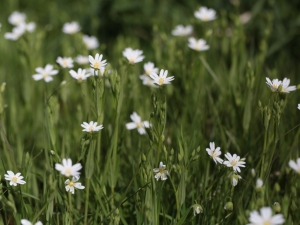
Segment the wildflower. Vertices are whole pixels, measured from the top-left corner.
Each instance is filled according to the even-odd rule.
[[[68,176],[66,177],[73,176],[77,176],[81,173],[79,172],[78,172],[82,167],[80,163],[78,163],[74,165],[72,165],[72,161],[69,157],[68,159],[63,158],[62,160],[62,164],[55,163],[55,169],[57,170],[63,175]]]
[[[284,223],[285,221],[282,214],[277,214],[273,216],[272,215],[272,209],[269,207],[262,207],[260,210],[260,214],[255,210],[250,213],[249,222],[251,223],[246,225],[280,225]]]
[[[267,76],[266,78],[267,82],[265,83],[268,85],[272,92],[276,92],[281,84],[281,81],[277,79],[273,79],[272,82]]]
[[[192,37],[188,39],[189,42],[188,47],[194,50],[199,51],[205,51],[209,49],[211,47],[208,45],[206,45],[206,41],[202,39],[197,40],[193,37]]]
[[[79,176],[73,176],[71,180],[67,179],[65,182],[66,185],[65,188],[67,192],[71,192],[73,194],[75,193],[75,189],[84,189],[85,187],[80,184],[82,183],[76,181],[80,180],[79,179]]]
[[[11,40],[15,40],[14,41],[19,39],[25,32],[25,27],[23,26],[18,26],[13,28],[11,34],[10,32],[6,32],[4,35],[5,39]]]
[[[82,131],[87,132],[94,133],[92,132],[97,132],[105,127],[102,126],[104,125],[101,125],[97,126],[98,123],[96,122],[90,121],[90,123],[84,122],[80,125],[84,128]]]
[[[154,81],[147,75],[141,75],[140,78],[142,80],[143,84],[144,85],[156,88],[158,88],[158,86],[154,84]]]
[[[123,56],[126,57],[130,64],[134,64],[140,62],[144,59],[143,52],[143,51],[136,49],[138,50],[134,50],[131,48],[126,48],[123,52]]]
[[[79,65],[88,64],[89,63],[89,59],[88,56],[86,56],[78,55],[75,59],[75,60]]]
[[[69,72],[71,76],[79,81],[82,81],[87,79],[90,75],[88,72],[86,75],[86,70],[84,69],[79,68],[78,71],[78,72],[73,71],[75,70],[70,70]]]
[[[158,68],[155,67],[154,63],[150,62],[148,62],[144,64],[144,67],[143,65],[146,75],[150,76],[150,74],[154,72],[154,73],[158,73]]]
[[[203,212],[203,210],[202,206],[196,203],[197,204],[192,205],[193,209],[194,212],[193,213],[195,217],[197,213],[198,214],[199,214]]]
[[[256,188],[259,189],[263,186],[263,180],[260,178],[259,177],[256,181]]]
[[[157,168],[153,169],[153,172],[156,173],[155,178],[156,180],[157,178],[157,182],[160,178],[162,180],[166,180],[167,178],[167,176],[169,176],[168,170],[166,170],[166,166],[162,163],[164,162],[160,162],[159,167],[160,168]]]
[[[215,150],[215,144],[214,142],[210,142],[210,148],[206,148],[207,153],[212,157],[216,164],[217,164],[218,161],[221,165],[223,161],[219,156],[221,155],[220,147],[217,147]]]
[[[179,26],[178,24],[172,32],[172,35],[177,36],[186,36],[190,35],[193,31],[193,27],[189,25],[185,27],[184,26],[180,24]]]
[[[130,122],[126,124],[126,128],[129,130],[137,128],[139,133],[140,135],[141,133],[141,135],[146,133],[145,128],[148,128],[152,125],[147,121],[142,121],[140,116],[135,112],[132,112],[134,113],[130,115],[130,117],[133,122]]]
[[[58,57],[56,61],[58,64],[64,68],[73,68],[74,64],[73,66],[73,59],[70,57]]]
[[[12,186],[17,186],[17,184],[24,184],[27,183],[23,180],[21,180],[25,177],[21,176],[20,177],[21,173],[17,173],[15,174],[11,171],[7,171],[7,174],[5,174],[5,180],[11,181],[10,182],[9,184]]]
[[[231,179],[231,182],[232,186],[236,186],[237,185],[239,180],[243,178],[242,177],[234,172],[230,173],[229,175]]]
[[[35,74],[32,76],[34,80],[39,80],[43,79],[46,81],[44,82],[49,82],[53,80],[52,76],[56,75],[58,72],[58,70],[53,70],[53,65],[49,64],[47,64],[45,68],[40,67],[36,68],[36,72],[39,74]]]
[[[300,111],[300,104],[298,104],[298,108]]]
[[[83,42],[87,48],[88,50],[92,50],[97,48],[99,47],[99,43],[96,37],[92,36],[84,35],[83,38]]]
[[[297,160],[297,164],[295,161],[291,160],[290,159],[289,164],[290,168],[292,168],[296,173],[300,174],[300,158],[298,158]]]
[[[100,56],[98,52],[95,56],[95,58],[94,58],[90,55],[89,54],[90,67],[96,70],[98,70],[102,67],[103,67],[107,64],[106,61],[106,60],[101,61],[103,56],[102,53]]]
[[[202,21],[211,21],[216,19],[216,11],[212,9],[208,9],[207,7],[200,7],[198,11],[195,11],[194,16]]]
[[[70,23],[65,23],[62,30],[63,30],[64,33],[69,34],[73,34],[77,33],[81,29],[78,23],[74,21]]]
[[[174,76],[170,77],[167,77],[168,71],[169,70],[165,70],[161,69],[160,71],[160,75],[159,76],[155,73],[150,74],[150,77],[155,81],[153,82],[160,86],[164,84],[171,84],[169,83],[175,79]]]
[[[224,161],[223,164],[224,164],[228,167],[233,167],[233,170],[238,172],[242,172],[241,171],[239,167],[245,167],[245,161],[244,163],[241,159],[240,161],[240,157],[235,154],[233,154],[233,157],[230,153],[226,153],[225,156],[228,160],[229,161]]]
[[[34,224],[29,221],[26,219],[21,219],[21,225],[43,225],[42,222],[39,221]]]
[[[14,11],[9,17],[8,19],[9,23],[15,26],[21,25],[20,24],[25,22],[26,18],[26,14],[18,12],[19,11]]]
[[[282,86],[280,92],[284,93],[288,93],[292,91],[295,91],[297,89],[296,86],[289,86],[290,82],[290,79],[284,78],[281,84]]]

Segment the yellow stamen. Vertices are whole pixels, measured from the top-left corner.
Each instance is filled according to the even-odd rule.
[[[15,183],[18,181],[18,177],[14,176],[15,177],[12,177],[11,181]]]
[[[160,77],[158,81],[159,85],[163,85],[165,80],[165,79],[161,77],[161,79]]]

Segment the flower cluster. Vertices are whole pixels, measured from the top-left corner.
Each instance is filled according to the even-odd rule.
[[[36,28],[36,24],[33,22],[26,23],[26,14],[16,11],[14,11],[9,17],[8,19],[9,23],[16,27],[12,28],[12,32],[8,32],[4,34],[4,36],[6,39],[13,40],[13,41],[17,40],[27,31],[31,33],[34,32],[35,28]]]
[[[271,81],[267,76],[266,78],[267,82],[266,83],[269,87],[272,92],[288,93],[297,89],[296,86],[289,86],[290,82],[290,79],[284,78],[282,81],[278,79],[274,79]]]

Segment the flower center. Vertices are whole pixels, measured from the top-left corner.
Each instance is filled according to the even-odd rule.
[[[72,181],[70,181],[69,186],[72,186],[70,187],[74,186],[74,182]]]
[[[272,224],[268,221],[266,221],[262,224],[265,225],[270,225]]]
[[[65,174],[66,176],[70,176],[72,172],[70,168],[69,168],[65,170]]]
[[[68,66],[68,62],[67,61],[63,61],[62,63],[64,66]]]
[[[91,132],[95,131],[94,130],[94,126],[89,126],[90,133]]]
[[[236,165],[238,161],[235,159],[231,161],[231,165],[234,166]]]
[[[164,83],[165,79],[161,77],[161,79],[160,77],[158,81],[159,85],[165,84]]]
[[[164,174],[165,173],[165,169],[161,168],[159,168],[159,173]]]
[[[99,69],[100,67],[100,63],[98,62],[94,62],[93,66],[95,69]]]
[[[18,177],[14,176],[13,176],[11,180],[12,182],[17,183],[18,179]]]
[[[139,128],[143,126],[141,122],[138,122],[137,125],[138,129]]]
[[[149,75],[151,74],[151,70],[145,70],[146,74]]]
[[[130,63],[134,63],[135,62],[135,58],[132,57],[128,59]]]
[[[48,73],[43,73],[43,78],[46,78],[48,75]]]

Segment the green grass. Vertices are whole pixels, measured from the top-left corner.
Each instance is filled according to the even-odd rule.
[[[290,159],[296,160],[299,156],[300,112],[297,108],[300,98],[297,90],[288,94],[272,93],[265,83],[265,77],[282,79],[287,76],[293,85],[300,84],[298,59],[299,17],[296,8],[297,2],[274,1],[260,1],[250,6],[246,3],[235,5],[217,0],[203,5],[217,10],[217,20],[205,23],[198,20],[192,15],[200,6],[197,1],[142,1],[138,4],[128,1],[22,1],[12,0],[0,2],[0,83],[7,83],[1,87],[0,100],[0,173],[1,179],[0,224],[20,224],[20,220],[24,218],[34,222],[41,221],[45,224],[119,224],[156,225],[213,224],[232,225],[247,224],[250,212],[267,205],[273,208],[273,213],[282,213],[288,225],[298,225],[300,220],[299,211],[300,177],[287,165]],[[108,63],[104,77],[89,77],[86,82],[79,83],[69,75],[69,69],[64,69],[54,62],[58,56],[75,57],[79,54],[93,56],[97,53],[103,54]],[[226,152],[245,158],[246,165],[239,174],[242,178],[234,188],[231,183],[231,168],[215,163],[205,151],[211,141],[221,148],[223,160]],[[55,163],[61,163],[62,158],[71,158],[74,164],[78,162],[82,164],[80,180],[85,189],[75,191],[74,195],[65,191],[65,178],[55,168]],[[169,70],[168,74],[176,79],[170,84],[157,89],[142,85],[139,75],[143,74],[143,64],[149,61],[154,62],[157,68]],[[27,13],[27,22],[34,21],[37,25],[35,32],[26,34],[16,41],[4,39],[5,32],[11,32],[13,26],[9,24],[7,18],[15,10]],[[197,52],[188,47],[188,38],[171,36],[171,31],[180,23],[194,25],[193,37],[205,39],[211,47],[207,52]],[[127,130],[125,126],[134,111],[153,125],[144,136],[134,130]],[[48,63],[54,65],[59,71],[52,82],[36,81],[32,79],[36,67],[43,67]],[[143,50],[144,61],[130,66],[121,53],[127,47]],[[21,172],[26,184],[13,187],[3,178],[7,171]],[[83,34],[94,35],[99,39],[100,47],[91,51],[87,50],[81,40]],[[78,20],[83,30],[73,35],[63,34],[62,29],[63,23]],[[105,128],[92,135],[82,131],[81,123],[95,120]],[[156,181],[153,169],[158,167],[160,160],[165,164],[170,175],[166,181]],[[252,19],[246,24],[240,23],[239,15],[246,11],[252,12]],[[257,178],[261,178],[265,184],[259,189],[255,188]],[[203,208],[203,213],[193,215],[197,203]],[[224,206],[233,203],[233,210],[224,210]],[[74,62],[76,72],[80,66]]]

